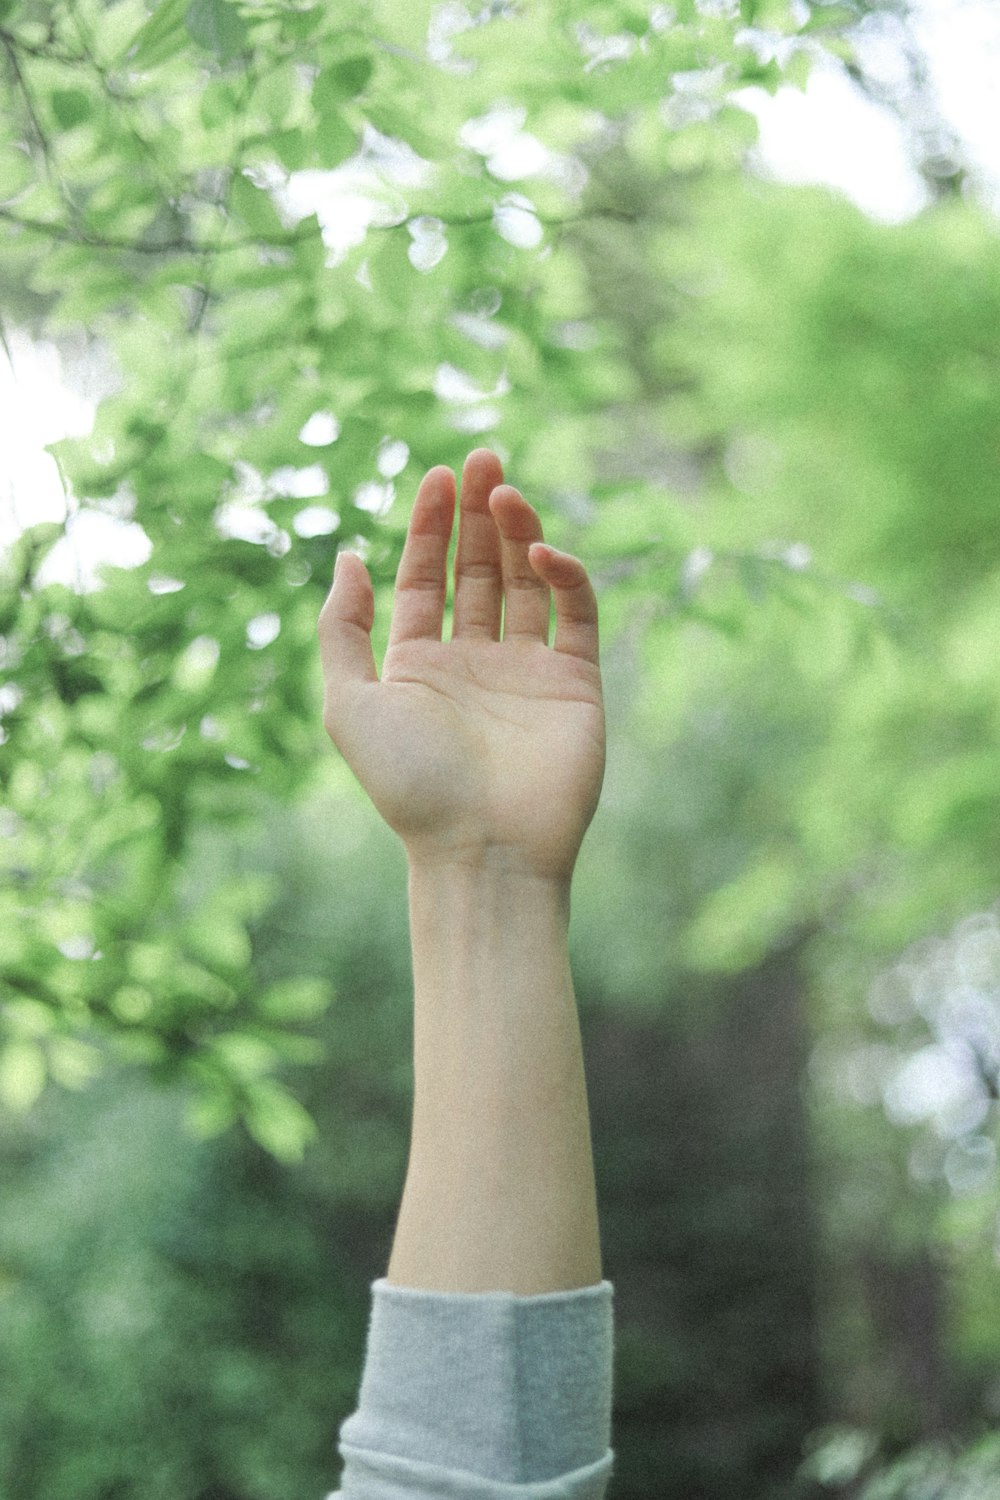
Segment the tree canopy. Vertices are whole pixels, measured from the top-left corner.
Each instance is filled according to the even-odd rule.
[[[594,305],[584,251],[624,252],[650,207],[594,167],[613,153],[632,158],[661,195],[736,163],[755,132],[753,118],[730,99],[737,87],[804,78],[811,50],[837,31],[847,12],[783,3],[567,6],[297,5],[83,0],[72,4],[5,3],[0,12],[4,101],[0,167],[4,316],[102,360],[106,379],[92,435],[51,445],[65,483],[70,520],[30,526],[4,560],[2,748],[8,862],[0,956],[6,996],[0,1094],[27,1108],[48,1076],[78,1084],[106,1050],[197,1083],[204,1123],[241,1113],[270,1145],[288,1148],[307,1126],[270,1072],[278,1058],[303,1054],[293,1030],[328,1002],[322,976],[305,974],[265,994],[250,989],[248,924],[268,897],[261,879],[229,880],[183,912],[173,898],[192,826],[247,816],[262,796],[289,798],[313,777],[319,753],[313,628],[338,545],[360,549],[382,589],[392,580],[415,479],[434,462],[458,466],[472,443],[489,441],[543,508],[553,541],[574,542],[600,519],[588,552],[630,603],[674,584],[685,544],[673,535],[652,539],[673,502],[654,480],[599,476],[594,459],[636,386],[627,329]],[[127,524],[149,554],[139,567],[105,566],[98,587],[77,589],[46,579],[45,557],[90,509]],[[372,222],[359,242],[330,250],[318,211],[297,214],[284,191],[301,175],[334,172],[350,161],[371,169]]]

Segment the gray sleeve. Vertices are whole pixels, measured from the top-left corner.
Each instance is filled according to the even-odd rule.
[[[612,1469],[611,1430],[613,1334],[612,1284],[606,1281],[582,1289],[525,1297],[503,1292],[441,1293],[398,1287],[381,1278],[373,1283],[371,1316],[358,1408],[340,1427],[340,1452],[344,1462],[340,1500],[591,1500],[603,1500]]]

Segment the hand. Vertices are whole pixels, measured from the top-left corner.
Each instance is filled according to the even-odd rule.
[[[605,764],[604,714],[598,656],[597,604],[583,564],[543,544],[540,518],[515,488],[504,484],[501,463],[489,449],[476,449],[463,468],[455,568],[452,639],[441,640],[447,585],[446,564],[455,511],[455,480],[443,465],[428,471],[417,494],[397,575],[389,642],[379,680],[371,644],[375,597],[367,570],[357,554],[343,553],[318,625],[325,684],[324,726],[378,809],[403,842],[412,864],[448,862],[472,865],[494,859],[513,871],[569,882],[582,839],[598,803]],[[556,626],[553,646],[549,648],[550,589],[555,601]]]

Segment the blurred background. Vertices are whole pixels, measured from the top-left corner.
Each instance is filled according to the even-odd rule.
[[[412,1076],[404,859],[322,734],[315,622],[341,544],[362,552],[376,582],[378,651],[412,496],[425,469],[488,445],[542,515],[548,539],[585,557],[599,589],[610,742],[604,797],[577,867],[572,944],[589,1079],[605,1266],[617,1292],[613,1500],[987,1500],[1000,1494],[1000,1213],[996,1146],[1000,1059],[1000,290],[999,11],[986,0],[729,0],[313,4],[308,0],[0,0],[0,1382],[0,1494],[13,1500],[318,1500],[337,1485],[336,1430],[356,1402],[372,1280],[385,1270],[405,1168]]]

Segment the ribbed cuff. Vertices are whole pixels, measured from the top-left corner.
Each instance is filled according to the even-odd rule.
[[[614,1455],[609,1448],[605,1459],[594,1465],[549,1479],[528,1483],[510,1483],[484,1478],[464,1470],[424,1464],[342,1445],[341,1451],[346,1460],[342,1488],[326,1500],[604,1500],[612,1472]]]
[[[352,1462],[360,1474],[378,1455],[410,1462],[410,1484],[424,1465],[503,1484],[528,1485],[561,1478],[578,1481],[565,1495],[603,1494],[610,1464],[613,1340],[613,1286],[607,1281],[581,1289],[521,1297],[508,1292],[442,1293],[397,1286],[382,1278],[372,1283],[372,1307],[358,1408],[339,1429],[346,1482]],[[546,1496],[561,1490],[542,1487]]]

